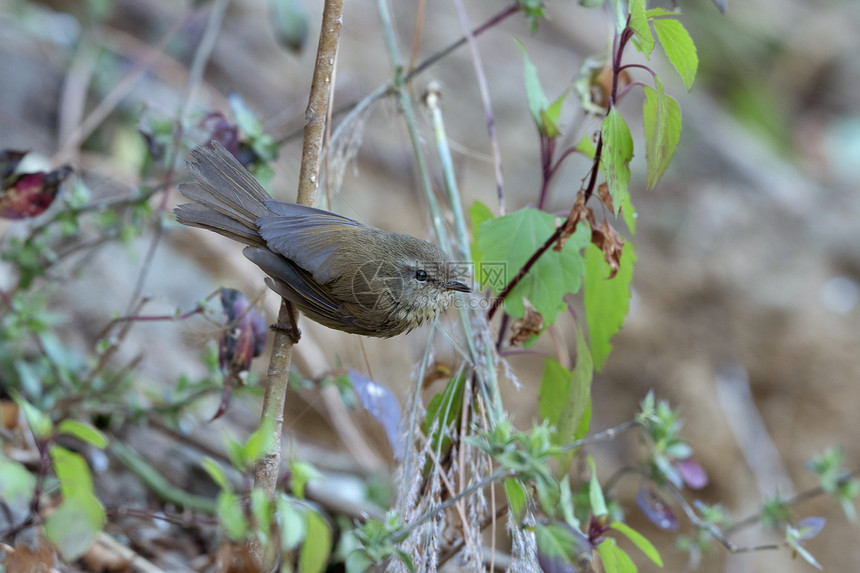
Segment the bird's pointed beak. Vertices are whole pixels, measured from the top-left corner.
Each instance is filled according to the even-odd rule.
[[[460,282],[456,281],[450,281],[443,284],[442,287],[447,290],[450,290],[467,293],[471,293],[472,292],[471,288]]]

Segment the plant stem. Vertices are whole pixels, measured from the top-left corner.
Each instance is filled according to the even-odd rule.
[[[306,115],[305,133],[297,199],[297,203],[311,206],[315,204],[318,188],[320,161],[325,130],[325,122],[330,101],[331,83],[342,26],[343,0],[326,0],[324,9],[316,62]],[[281,437],[292,350],[292,339],[286,333],[275,331],[268,373],[269,382],[266,388],[260,424],[272,421],[271,448],[255,465],[255,487],[263,490],[269,499],[274,499],[281,465]],[[257,538],[249,542],[248,550],[257,564],[263,566],[264,547]],[[279,324],[295,324],[291,306],[282,299],[278,320]]]

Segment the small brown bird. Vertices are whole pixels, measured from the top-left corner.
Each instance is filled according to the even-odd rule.
[[[268,275],[267,285],[313,320],[334,329],[356,334],[388,338],[409,331],[448,307],[453,291],[471,292],[470,288],[458,280],[458,266],[437,246],[408,235],[388,232],[324,210],[272,199],[247,170],[218,142],[191,151],[188,167],[195,181],[180,186],[180,192],[193,202],[178,206],[175,212],[179,223],[208,229],[249,246],[242,252]]]

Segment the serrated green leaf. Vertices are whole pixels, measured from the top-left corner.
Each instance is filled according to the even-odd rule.
[[[648,86],[644,87],[645,99],[643,105],[643,124],[646,143],[647,189],[653,189],[659,181],[669,164],[680,139],[682,124],[680,107],[675,99],[665,94],[663,89],[663,85],[659,78],[655,78],[657,90]]]
[[[314,511],[306,511],[306,527],[307,533],[300,552],[298,572],[303,573],[319,573],[325,569],[331,551],[332,539],[332,533],[328,524],[322,516]]]
[[[591,471],[591,476],[589,484],[589,500],[593,517],[597,517],[608,514],[607,508],[602,490],[598,480],[595,465],[593,459],[589,455],[588,460]]]
[[[667,17],[676,17],[680,16],[680,12],[671,11],[663,8],[655,8],[646,10],[646,18],[650,20],[654,18]]]
[[[629,6],[630,16],[630,21],[629,25],[635,35],[633,40],[635,48],[648,59],[655,46],[654,38],[647,19],[646,12],[645,0],[630,0]]]
[[[629,163],[633,156],[633,141],[627,125],[615,107],[613,107],[603,122],[602,129],[603,144],[604,148],[601,162],[613,202],[616,217],[620,207],[628,193],[628,186],[630,178]]]
[[[623,534],[653,562],[661,568],[663,563],[659,553],[652,543],[638,532],[621,522],[615,521],[609,527]]]
[[[218,462],[209,456],[205,456],[202,461],[201,464],[203,468],[221,490],[226,491],[232,491],[232,487],[230,482],[223,470]]]
[[[234,493],[226,491],[221,491],[217,497],[216,506],[216,514],[222,527],[230,538],[235,541],[243,540],[247,535],[249,531],[249,525],[243,509],[241,501],[238,495]]]
[[[555,232],[556,220],[553,215],[531,208],[526,208],[509,215],[488,221],[481,225],[476,243],[480,253],[481,269],[476,278],[484,286],[489,286],[497,296],[543,243]],[[551,248],[542,255],[504,301],[505,311],[514,318],[521,318],[525,313],[524,299],[528,299],[543,317],[545,325],[555,322],[559,311],[563,308],[564,294],[577,292],[580,288],[584,266],[580,251],[589,243],[590,231],[587,225],[579,225],[574,234],[568,239],[562,251],[558,252]],[[498,272],[490,274],[495,268]]]
[[[510,509],[516,521],[521,522],[525,514],[528,500],[528,495],[523,485],[518,479],[512,478],[508,478],[504,480],[504,486]]]
[[[672,18],[652,19],[652,24],[665,53],[670,62],[680,75],[688,92],[695,81],[698,65],[698,58],[696,48],[689,34],[680,22]]]
[[[104,449],[108,444],[108,439],[103,433],[88,423],[70,419],[66,419],[61,422],[58,427],[58,433],[67,434],[75,437],[99,449]]]
[[[523,54],[524,62],[524,79],[526,90],[527,100],[530,112],[535,123],[539,128],[542,124],[540,111],[547,107],[547,100],[544,94],[538,75],[537,69],[531,61],[528,56],[524,45],[518,41],[514,40],[520,50]]]
[[[611,269],[605,261],[603,252],[594,245],[589,245],[586,251],[586,269],[584,303],[594,366],[597,370],[601,371],[612,348],[610,341],[624,323],[629,307],[630,289],[633,273],[633,268],[636,258],[633,244],[628,240],[623,247],[618,272],[614,278],[608,279]]]
[[[576,323],[577,347],[577,364],[572,372],[553,359],[546,359],[539,397],[539,410],[541,417],[557,430],[552,437],[552,442],[557,445],[563,445],[585,437],[590,421],[591,384],[593,372],[592,358],[580,325]],[[557,454],[560,473],[566,473],[576,451],[570,450]]]
[[[476,269],[480,267],[480,253],[477,248],[477,244],[478,230],[483,223],[495,217],[489,207],[480,201],[475,200],[469,208],[469,214],[471,223],[472,235],[472,240],[471,251],[473,263]]]
[[[283,495],[278,498],[276,514],[281,534],[281,549],[287,553],[298,547],[305,537],[306,533],[306,519],[303,511],[298,510],[290,499]]]

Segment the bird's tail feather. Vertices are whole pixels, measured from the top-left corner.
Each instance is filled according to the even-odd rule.
[[[271,198],[253,177],[220,143],[213,141],[210,146],[202,146],[192,151],[188,163],[188,168],[193,177],[192,181],[179,186],[180,193],[192,201],[176,208],[175,213],[179,222],[186,225],[205,228],[249,245],[265,245],[260,236],[256,222],[259,218],[272,214],[264,205]]]

